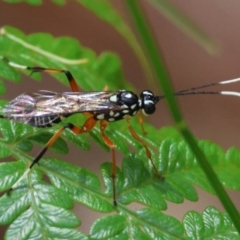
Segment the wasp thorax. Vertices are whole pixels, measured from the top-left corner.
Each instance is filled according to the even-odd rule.
[[[154,96],[152,92],[148,90],[143,91],[140,95],[141,101],[141,105],[142,111],[144,115],[150,115],[154,113],[156,108],[155,106],[159,99],[159,98]]]
[[[138,96],[132,92],[130,91],[122,91],[121,94],[120,99],[120,103],[126,105],[131,108],[132,106],[136,106],[138,103]]]

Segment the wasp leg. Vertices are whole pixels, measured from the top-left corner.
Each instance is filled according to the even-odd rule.
[[[39,72],[57,73],[64,73],[66,76],[69,82],[71,88],[73,92],[79,92],[79,89],[76,83],[76,81],[72,75],[68,70],[62,70],[49,68],[37,67],[30,67],[22,65],[17,64],[8,60],[6,57],[2,57],[2,60],[8,64],[9,65],[13,67],[19,68],[22,69],[30,70],[32,72],[30,73]],[[1,56],[0,58],[1,60]]]
[[[144,128],[143,121],[143,117],[141,111],[138,111],[137,117],[138,115],[138,121],[141,127],[142,131],[144,135],[147,134],[146,130]]]
[[[79,134],[87,132],[91,130],[95,125],[97,121],[91,116],[85,121],[84,125],[80,128],[74,125],[69,123],[62,127],[54,134],[35,158],[29,167],[24,173],[17,181],[7,192],[8,194],[15,188],[19,185],[19,184],[26,176],[30,171],[33,167],[34,165],[38,163],[46,152],[54,143],[60,136],[64,130],[68,128],[69,129],[73,132],[77,134]]]
[[[105,88],[104,86],[103,91],[108,91],[109,89],[108,85],[105,85]]]
[[[113,197],[113,202],[114,206],[117,206],[116,195],[116,161],[115,146],[113,142],[107,137],[104,131],[108,124],[109,123],[105,120],[101,120],[100,123],[100,129],[101,135],[106,145],[111,149],[112,155],[112,173],[111,175],[112,179]]]
[[[150,161],[153,167],[157,177],[161,179],[163,179],[162,175],[161,177],[152,159],[152,155],[148,147],[146,142],[138,136],[136,132],[134,130],[130,123],[130,118],[126,118],[127,124],[130,132],[133,137],[139,142],[140,142],[145,149],[146,153],[146,155]]]
[[[26,69],[31,71],[32,73],[36,72],[40,72],[55,73],[64,73],[66,76],[68,80],[72,91],[75,92],[79,92],[79,89],[77,85],[76,81],[72,75],[68,70],[64,70],[48,68],[38,67],[26,67]]]

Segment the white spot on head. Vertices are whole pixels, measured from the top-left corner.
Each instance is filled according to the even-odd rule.
[[[111,122],[115,121],[115,118],[109,118],[108,121]]]
[[[121,112],[125,113],[129,113],[129,110],[124,110]]]
[[[131,106],[131,110],[132,109],[136,108],[136,104],[134,104]]]
[[[103,119],[104,119],[104,114],[100,114],[95,117],[100,120]]]
[[[144,100],[144,104],[149,104],[149,103],[153,104],[155,103],[151,100]]]
[[[146,90],[142,92],[144,95],[152,95],[153,97],[153,93],[149,91]]]
[[[109,100],[112,102],[117,102],[117,97],[118,96],[114,95],[112,96],[111,96]]]

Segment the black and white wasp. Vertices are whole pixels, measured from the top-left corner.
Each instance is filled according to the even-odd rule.
[[[116,174],[116,166],[115,145],[105,133],[105,129],[109,123],[125,119],[130,132],[133,137],[142,144],[146,151],[146,156],[150,161],[157,176],[161,177],[157,169],[152,160],[151,153],[146,143],[134,130],[130,123],[130,118],[141,112],[145,115],[150,115],[155,112],[156,104],[165,96],[155,96],[150,90],[143,90],[139,97],[135,93],[126,90],[90,92],[80,92],[75,80],[69,71],[56,69],[37,67],[28,67],[16,64],[5,59],[9,65],[17,68],[26,69],[32,72],[64,73],[68,79],[72,92],[55,93],[51,91],[43,90],[33,93],[23,93],[8,103],[3,109],[1,117],[37,127],[50,127],[54,124],[59,122],[73,114],[84,114],[87,118],[82,127],[78,127],[70,123],[66,124],[62,127],[53,135],[33,161],[25,172],[12,187],[9,192],[18,186],[21,181],[28,173],[35,164],[39,162],[42,157],[46,152],[60,136],[65,129],[69,129],[76,134],[81,134],[89,131],[95,126],[97,122],[100,122],[100,131],[102,138],[105,143],[112,151],[112,172],[113,202],[115,206],[117,205],[116,196],[116,186],[115,182]],[[216,94],[240,96],[240,93],[229,91],[198,91],[200,89],[217,85],[234,83],[240,81],[240,77],[232,80],[223,81],[181,91],[174,93],[175,96],[197,94]]]

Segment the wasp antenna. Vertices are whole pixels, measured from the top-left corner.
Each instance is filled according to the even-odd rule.
[[[240,81],[240,78],[234,78],[236,79],[226,80],[219,82],[219,84],[229,84],[234,83]]]
[[[203,94],[207,95],[216,94],[224,95],[235,96],[240,97],[240,92],[230,91],[193,91],[191,92],[179,92],[175,93],[176,96],[180,96],[193,95],[205,95]]]
[[[182,95],[181,93],[185,92],[189,92],[189,95],[191,91],[194,94],[193,92],[196,90],[197,90],[209,87],[220,85],[226,84],[230,84],[235,83],[240,81],[240,78],[236,78],[234,79],[221,81],[205,85],[199,86],[200,87],[195,87],[188,89],[182,90],[175,93],[173,94],[176,95]]]
[[[235,96],[240,97],[240,92],[230,91],[196,91],[200,89],[201,89],[218,85],[230,84],[238,82],[240,82],[240,78],[236,78],[234,79],[226,80],[204,85],[198,87],[194,87],[189,89],[182,90],[174,93],[175,96],[179,96],[194,95],[204,95],[218,94],[231,96]],[[156,102],[162,99],[163,98],[165,98],[165,96],[156,96]]]
[[[240,97],[240,92],[228,91],[221,91],[220,94],[225,95],[230,95]]]
[[[163,94],[162,96],[156,96],[156,101],[159,101],[164,98]]]
[[[155,104],[161,100],[162,99],[166,97],[164,96],[155,96]]]

